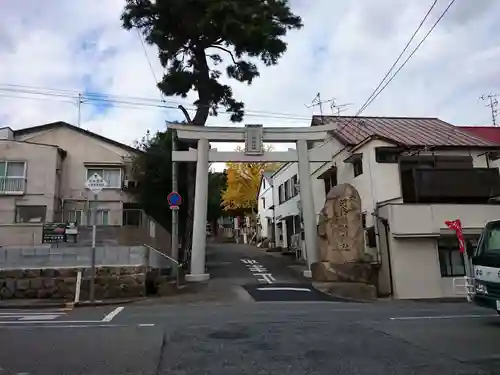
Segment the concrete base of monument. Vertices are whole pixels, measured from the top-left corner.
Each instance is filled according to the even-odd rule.
[[[355,282],[312,282],[315,289],[335,297],[344,298],[350,299],[354,301],[364,302],[373,301],[377,299],[377,294],[376,287],[373,285],[363,283]]]
[[[187,282],[202,282],[207,281],[210,279],[210,275],[208,274],[187,274],[185,277]]]

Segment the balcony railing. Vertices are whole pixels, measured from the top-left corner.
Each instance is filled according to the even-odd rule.
[[[420,169],[416,168],[402,172],[401,179],[404,203],[441,203],[484,204],[489,202],[491,198],[496,197],[500,195],[500,177],[498,168],[479,168],[457,169]]]
[[[0,194],[5,195],[11,194],[15,195],[24,194],[25,190],[25,184],[26,180],[22,177],[0,177]]]

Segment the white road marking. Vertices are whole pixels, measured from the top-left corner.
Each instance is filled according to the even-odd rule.
[[[108,314],[102,319],[102,322],[110,322],[124,309],[123,305],[122,307],[118,307]]]
[[[261,277],[257,280],[260,282],[264,282],[270,284],[277,280],[272,276],[272,274],[268,272],[267,268],[261,265],[258,261],[251,259],[239,259],[242,263],[246,264],[250,272],[255,276],[259,276]]]
[[[41,325],[19,326],[6,326],[0,327],[0,330],[13,330],[18,329],[16,330],[31,329],[29,330],[36,329],[55,329],[78,328],[121,328],[140,327],[138,328],[154,327],[154,324],[138,324],[134,325],[118,324],[104,324],[99,321],[95,321],[96,324],[79,324],[57,325]]]
[[[272,275],[271,273],[253,273],[254,276],[259,276],[261,277],[257,280],[260,282],[265,282],[269,284],[271,284],[276,280]]]
[[[53,320],[59,317],[61,315],[55,314],[51,315],[45,314],[43,315],[34,315],[24,316],[19,319],[21,321],[34,321],[49,320]]]
[[[56,314],[61,315],[66,315],[66,313],[60,312],[55,312],[57,311],[51,312],[16,312],[12,311],[14,312],[4,313],[0,313],[0,318],[4,317],[5,316],[21,316],[38,315],[36,316],[43,315],[52,315]]]
[[[255,260],[249,259],[240,259],[242,263],[249,264],[257,264],[259,263]]]
[[[391,317],[390,320],[424,320],[445,319],[458,319],[477,318],[494,317],[498,317],[498,315],[490,314],[486,315],[480,314],[471,314],[469,315],[449,315],[427,316],[417,316],[395,317]]]
[[[97,321],[93,320],[95,321],[9,321],[0,321],[0,326],[11,325],[24,325],[43,324],[53,324],[74,323],[98,323],[103,322],[99,320]]]
[[[264,291],[293,291],[308,292],[312,292],[310,289],[306,288],[286,287],[260,287],[262,288],[257,288],[257,290]]]
[[[27,321],[36,321],[53,320],[66,315],[66,313],[57,311],[45,312],[22,312],[13,311],[6,313],[4,312],[0,313],[0,324],[12,322],[12,320]]]
[[[260,265],[251,265],[249,268],[249,269],[251,272],[262,273],[268,273],[267,268],[264,267]]]
[[[73,308],[56,308],[52,309],[43,309],[35,310],[31,309],[27,310],[23,309],[2,309],[2,311],[0,314],[10,314],[14,313],[25,314],[35,314],[52,313],[56,313],[73,310],[71,309]]]

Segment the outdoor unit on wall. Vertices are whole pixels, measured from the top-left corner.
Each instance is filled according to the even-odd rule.
[[[123,189],[132,189],[137,188],[138,185],[137,182],[138,181],[132,180],[125,179],[123,183]]]

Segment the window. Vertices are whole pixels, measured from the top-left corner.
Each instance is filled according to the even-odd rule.
[[[361,175],[363,173],[363,169],[362,160],[356,160],[352,162],[353,167],[354,177]]]
[[[70,222],[76,222],[77,225],[81,225],[82,223],[83,215],[83,211],[81,210],[71,210],[73,211],[69,211],[68,214],[67,220]]]
[[[123,202],[122,219],[122,226],[130,226],[139,227],[143,225],[143,212],[141,209],[139,204],[131,202],[127,203]],[[150,236],[153,237],[155,236]]]
[[[367,226],[366,220],[367,216],[366,218],[366,213],[361,213],[361,217],[362,227],[365,229]]]
[[[265,202],[265,197],[262,197],[261,200],[263,209],[267,208],[266,207]]]
[[[454,236],[446,236],[438,238],[438,248],[440,268],[442,277],[454,277],[465,276],[465,265],[463,255],[459,252],[458,239]]]
[[[337,171],[335,170],[333,171],[324,177],[324,181],[325,195],[327,195],[332,188],[337,185]]]
[[[0,161],[0,191],[5,192],[24,192],[26,163],[24,162]]]
[[[284,202],[285,201],[284,186],[283,184],[279,186],[278,191],[278,196],[279,202],[280,204]]]
[[[292,178],[292,196],[294,196],[298,195],[299,191],[298,190],[298,176],[296,175],[295,174]]]
[[[291,198],[290,184],[290,180],[286,180],[284,184],[284,201],[286,201]]]
[[[117,168],[110,169],[96,168],[88,168],[87,171],[87,179],[91,177],[93,174],[97,174],[103,178],[107,183],[109,188],[122,188],[121,181],[121,169]]]
[[[96,225],[109,225],[109,215],[110,211],[106,210],[98,209],[96,213]],[[87,217],[87,225],[93,225],[92,216],[92,212],[88,210]]]
[[[398,163],[399,157],[399,156],[402,151],[401,149],[394,147],[377,147],[375,150],[375,154],[376,162],[379,163]]]
[[[41,222],[45,222],[47,206],[16,206],[15,223]]]

